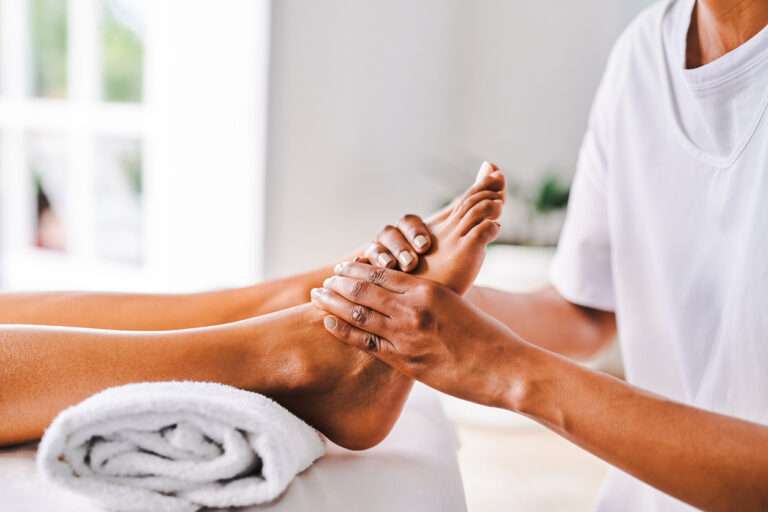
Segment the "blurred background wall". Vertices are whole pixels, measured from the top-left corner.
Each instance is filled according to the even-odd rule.
[[[284,0],[273,3],[265,258],[267,275],[284,274],[336,259],[369,240],[380,227],[407,212],[428,213],[468,184],[483,158],[499,162],[522,188],[533,188],[544,175],[556,174],[570,180],[592,98],[611,45],[626,24],[649,0],[601,0],[524,2],[501,0],[394,0],[377,2]]]
[[[223,4],[212,0],[0,0],[0,284],[9,288],[100,288],[169,291],[242,284],[334,261],[370,239],[383,225],[408,212],[428,214],[466,187],[483,158],[503,165],[517,194],[503,218],[505,242],[551,246],[556,241],[588,109],[612,43],[625,25],[649,0],[557,2],[517,2],[502,0],[353,1],[349,0],[231,0]]]

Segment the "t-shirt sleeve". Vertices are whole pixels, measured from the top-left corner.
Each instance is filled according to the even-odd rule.
[[[576,172],[572,186],[566,219],[550,271],[550,281],[565,299],[576,304],[608,311],[616,311],[612,252],[611,226],[612,222],[610,203],[612,176],[621,170],[613,168],[609,149],[615,146],[614,139],[617,124],[621,119],[621,106],[625,98],[625,86],[630,79],[629,66],[634,38],[639,26],[632,23],[617,40],[610,54],[591,109],[587,130],[580,150]]]
[[[581,148],[577,170],[572,187],[565,223],[550,273],[551,282],[564,298],[576,304],[603,310],[613,311],[615,307],[611,262],[611,246],[609,225],[610,221],[606,198],[606,182],[601,153],[593,129],[588,129]]]

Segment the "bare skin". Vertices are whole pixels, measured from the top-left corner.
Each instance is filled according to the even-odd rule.
[[[581,306],[570,302],[563,297],[551,286],[529,293],[511,293],[487,287],[471,286],[464,296],[482,310],[516,331],[520,335],[542,347],[576,359],[588,359],[610,344],[615,337],[616,325],[614,313]],[[364,251],[365,259],[373,266],[390,269],[394,268],[411,273],[429,264],[418,258],[432,251],[431,244],[421,245],[416,243],[417,236],[429,236],[430,232],[453,206],[453,204],[425,221],[414,215],[406,215],[394,226],[386,226],[375,240]],[[405,265],[399,256],[406,250],[412,256]],[[456,289],[463,289],[465,281]]]
[[[0,324],[16,324],[62,326],[137,331],[154,331],[184,329],[229,323],[275,312],[305,303],[312,287],[317,286],[331,273],[334,268],[330,265],[311,272],[241,288],[180,295],[72,292],[20,293],[0,293]]]
[[[338,277],[325,281],[326,293],[316,296],[315,303],[330,314],[325,326],[341,340],[373,354],[399,370],[435,388],[464,399],[513,411],[530,417],[601,458],[666,493],[700,509],[716,511],[763,511],[768,509],[768,427],[682,404],[646,392],[616,379],[575,365],[551,351],[583,357],[601,348],[615,331],[615,315],[570,304],[552,288],[528,294],[509,294],[495,290],[474,288],[463,298],[436,283],[390,270],[378,279],[378,285],[354,296],[349,293],[373,268],[356,262],[339,268]],[[754,0],[699,0],[688,36],[688,67],[704,66],[747,41],[768,24],[768,3]],[[368,316],[377,319],[360,326],[351,312],[357,307],[369,308]],[[421,223],[409,218],[411,225],[401,230],[407,234]],[[383,243],[380,251],[393,251]]]
[[[529,342],[451,290],[432,281],[391,270],[379,270],[363,263],[348,263],[338,268],[336,276],[325,281],[325,293],[313,293],[313,303],[329,313],[324,326],[341,340],[373,355],[400,371],[440,391],[485,405],[504,408],[530,417],[624,471],[693,506],[708,510],[765,510],[768,505],[768,427],[667,400],[600,373],[583,368]],[[359,286],[370,281],[371,274],[377,273],[376,286]]]
[[[322,326],[322,313],[307,304],[269,312],[292,304],[309,286],[332,270],[322,270],[258,287],[177,297],[109,294],[43,294],[7,295],[0,297],[1,321],[9,324],[0,328],[0,445],[36,439],[58,411],[102,389],[131,382],[187,379],[216,381],[268,394],[324,433],[333,441],[351,449],[364,449],[379,443],[394,425],[413,381],[368,355],[337,342]],[[432,226],[440,235],[432,239],[433,251],[421,273],[459,290],[465,286],[467,269],[479,269],[486,243],[494,237],[499,227],[491,220],[500,214],[504,176],[488,167],[480,181],[459,198],[455,207]],[[476,234],[471,240],[459,235],[474,227]],[[210,326],[205,324],[223,321],[231,323]]]
[[[694,68],[708,64],[737,48],[750,39],[764,28],[768,19],[768,3],[757,0],[698,0],[695,5],[691,23],[687,37],[686,64],[687,68]]]

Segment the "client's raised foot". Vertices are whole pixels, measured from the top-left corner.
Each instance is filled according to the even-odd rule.
[[[292,333],[280,341],[285,348],[275,352],[290,355],[290,359],[281,365],[291,377],[293,384],[268,394],[322,432],[335,443],[350,449],[365,449],[378,444],[389,432],[398,418],[412,385],[412,380],[387,366],[368,354],[338,342],[322,326],[323,312],[308,304],[276,315],[275,332]],[[422,258],[417,273],[446,285],[459,293],[466,291],[474,280],[483,261],[486,245],[498,235],[499,226],[495,221],[502,211],[505,183],[503,174],[488,164],[482,168],[477,181],[449,207],[439,213],[428,222],[434,238],[430,252]]]

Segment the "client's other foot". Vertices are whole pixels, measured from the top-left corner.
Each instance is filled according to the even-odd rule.
[[[335,443],[351,449],[365,449],[378,444],[389,432],[399,416],[412,384],[411,380],[368,354],[338,342],[322,326],[324,312],[309,304],[264,317],[265,322],[271,317],[270,330],[281,335],[277,347],[271,346],[272,354],[286,354],[289,358],[280,366],[287,376],[298,376],[291,388],[265,392],[322,432]],[[496,237],[499,229],[494,220],[499,217],[503,204],[504,176],[492,166],[479,174],[477,182],[448,207],[428,222],[433,234],[433,245],[429,254],[425,256],[416,272],[450,287],[460,293],[466,291],[478,273],[484,257],[486,245]]]

